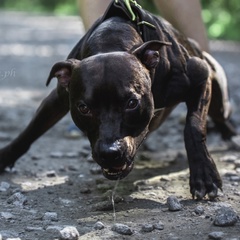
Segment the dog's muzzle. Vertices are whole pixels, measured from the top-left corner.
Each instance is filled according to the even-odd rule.
[[[101,166],[103,175],[108,179],[111,180],[115,180],[122,179],[128,175],[131,171],[133,168],[133,163],[132,148],[131,149],[122,141],[118,141],[118,140],[112,143],[107,143],[102,141],[98,141],[95,146],[93,156],[94,160]]]

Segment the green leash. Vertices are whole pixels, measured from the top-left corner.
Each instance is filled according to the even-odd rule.
[[[133,11],[131,7],[131,3],[136,4],[134,5],[140,8],[142,8],[141,5],[140,5],[134,0],[123,0],[128,10],[132,17],[132,21],[135,21],[136,20],[136,16]],[[119,1],[120,0],[115,0],[115,3],[118,3]]]

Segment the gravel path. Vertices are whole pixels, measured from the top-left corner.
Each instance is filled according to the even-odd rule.
[[[189,191],[187,163],[182,134],[183,128],[182,120],[185,113],[185,108],[182,104],[170,117],[163,127],[149,138],[138,155],[135,168],[127,178],[119,182],[118,186],[102,177],[97,166],[91,159],[89,144],[84,137],[77,139],[65,139],[65,131],[71,120],[68,115],[33,145],[29,152],[18,161],[13,172],[6,172],[0,176],[0,239],[30,240],[77,239],[141,239],[187,240],[218,239],[233,240],[240,239],[240,151],[229,149],[227,144],[221,140],[218,134],[210,132],[208,136],[208,145],[217,164],[224,183],[223,191],[217,201],[192,201]],[[51,67],[55,62],[64,59],[75,44],[83,34],[83,28],[80,19],[76,17],[39,16],[21,13],[0,12],[0,147],[4,146],[25,127],[41,101],[55,87],[53,82],[50,87],[45,88],[45,82]],[[225,42],[211,42],[212,53],[224,67],[229,78],[229,86],[234,104],[233,118],[240,132],[240,80],[240,44]]]

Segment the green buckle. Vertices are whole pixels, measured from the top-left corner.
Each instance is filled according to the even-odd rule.
[[[132,21],[136,21],[136,17],[137,18],[135,14],[132,9],[131,4],[131,3],[135,5],[136,7],[141,8],[142,8],[141,5],[138,4],[137,1],[133,0],[123,0],[126,6],[126,7],[131,15],[132,17]],[[137,25],[146,25],[155,29],[157,28],[152,24],[148,22],[144,21],[140,21],[142,22],[138,22]],[[119,0],[115,0],[115,3],[119,3]]]
[[[132,21],[135,21],[136,20],[136,16],[131,7],[131,3],[136,4],[134,5],[140,8],[142,8],[141,5],[140,5],[134,0],[123,0],[128,10],[132,17]],[[118,3],[119,1],[120,0],[115,0],[115,3]]]

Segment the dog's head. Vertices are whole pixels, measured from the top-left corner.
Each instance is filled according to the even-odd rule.
[[[101,166],[104,176],[112,180],[124,178],[133,169],[133,160],[137,150],[145,138],[148,132],[148,126],[153,116],[154,110],[153,96],[151,92],[152,78],[156,67],[159,61],[159,49],[165,44],[158,41],[151,41],[140,46],[129,52],[112,52],[99,54],[80,60],[72,59],[62,62],[56,63],[51,70],[47,85],[53,77],[57,77],[60,85],[66,88],[69,93],[70,110],[74,122],[87,136],[91,144],[93,159]]]

